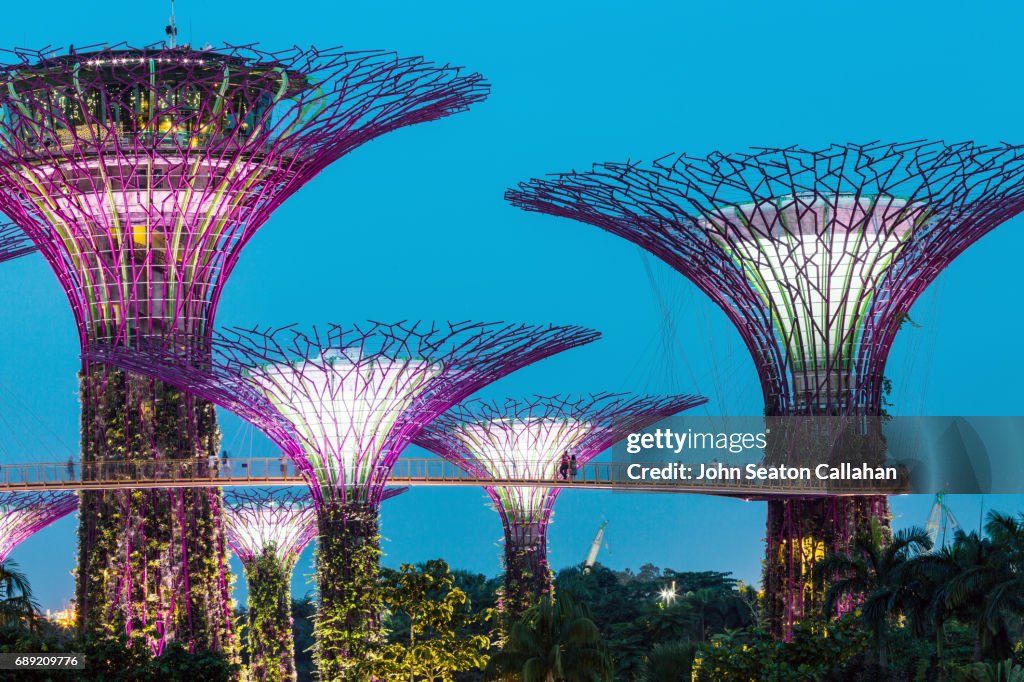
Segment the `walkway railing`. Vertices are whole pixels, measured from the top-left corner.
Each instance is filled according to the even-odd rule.
[[[140,463],[121,462],[0,464],[0,491],[56,490],[85,490],[219,486],[300,486],[306,483],[291,461],[278,458],[232,458],[225,460],[165,460]],[[780,496],[802,496],[896,494],[909,492],[905,478],[887,485],[866,485],[861,481],[832,481],[808,480],[764,481],[632,480],[628,474],[628,464],[613,462],[591,462],[581,466],[575,476],[567,480],[559,478],[512,478],[499,480],[474,475],[449,462],[435,458],[404,458],[398,460],[387,480],[392,485],[443,486],[480,486],[491,485],[599,489],[640,492],[698,493],[756,499]]]

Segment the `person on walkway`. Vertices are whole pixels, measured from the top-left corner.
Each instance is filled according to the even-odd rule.
[[[562,456],[560,464],[558,470],[558,478],[564,480],[568,478],[570,462],[567,450]]]
[[[68,481],[75,481],[75,468],[73,456],[69,456],[67,463],[67,471]]]
[[[283,454],[280,458],[280,469],[282,478],[287,477],[288,473],[287,460]]]
[[[211,452],[208,457],[208,477],[212,478],[216,477],[217,473],[217,457],[215,453]]]
[[[579,466],[576,454],[575,453],[571,455],[569,464],[569,468],[570,478],[575,479],[576,476],[579,469]]]
[[[222,451],[221,459],[222,463],[221,471],[224,478],[230,477],[230,468],[231,468],[228,451],[226,449]]]

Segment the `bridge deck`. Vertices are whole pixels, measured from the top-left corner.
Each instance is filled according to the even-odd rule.
[[[0,491],[65,490],[102,490],[107,489],[252,486],[302,486],[305,481],[291,462],[275,458],[233,458],[226,461],[218,459],[212,468],[206,461],[184,460],[168,460],[139,463],[109,461],[82,465],[62,463],[0,464]],[[833,496],[837,495],[898,494],[906,491],[905,486],[895,485],[887,491],[858,481],[828,482],[813,480],[783,481],[672,481],[630,480],[626,474],[626,464],[611,462],[592,462],[582,465],[573,479],[497,479],[475,476],[449,462],[435,458],[404,458],[398,460],[387,480],[390,486],[479,486],[492,485],[554,487],[569,489],[612,490],[630,492],[693,493],[736,497],[746,499],[764,499],[783,496]]]

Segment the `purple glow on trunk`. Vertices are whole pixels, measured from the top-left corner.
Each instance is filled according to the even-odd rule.
[[[821,150],[759,149],[747,153],[669,156],[650,163],[600,163],[588,171],[567,173],[525,182],[507,192],[506,198],[519,208],[584,221],[630,241],[664,260],[707,294],[732,320],[756,362],[768,415],[880,416],[885,364],[896,334],[916,299],[951,261],[977,240],[1024,209],[1024,147],[917,142],[902,144],[835,145]],[[808,570],[822,551],[846,551],[853,534],[865,531],[873,518],[888,523],[886,498],[870,497],[827,501],[792,499],[769,502],[765,589],[768,594],[770,626],[785,637],[804,612]]]

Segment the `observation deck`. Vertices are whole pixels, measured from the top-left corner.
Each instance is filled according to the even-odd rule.
[[[387,479],[387,484],[397,486],[497,486],[603,490],[643,493],[678,493],[717,495],[750,500],[763,500],[779,497],[819,497],[904,494],[910,491],[905,474],[896,483],[886,487],[866,485],[860,481],[780,480],[748,481],[679,481],[630,480],[627,475],[628,463],[591,461],[581,466],[574,478],[516,478],[500,479],[472,474],[445,460],[434,458],[403,458],[398,460]],[[291,462],[274,458],[220,458],[212,468],[205,460],[168,460],[137,463],[110,461],[84,464],[63,462],[0,464],[0,492],[51,490],[94,490],[159,488],[258,486],[305,486],[306,482]]]

